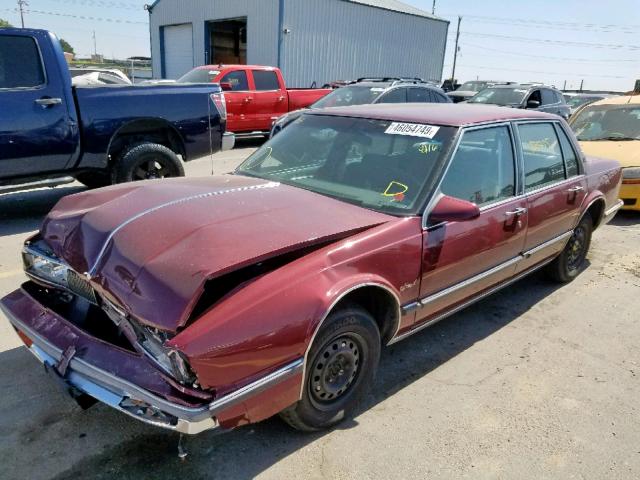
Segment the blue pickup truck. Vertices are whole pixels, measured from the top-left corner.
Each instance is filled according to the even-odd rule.
[[[184,175],[183,162],[233,147],[234,135],[225,132],[226,114],[224,95],[218,85],[176,85],[72,87],[69,71],[58,39],[49,31],[28,29],[0,29],[0,193],[36,185],[52,185],[64,178],[73,177],[90,187],[95,187],[136,180]]]

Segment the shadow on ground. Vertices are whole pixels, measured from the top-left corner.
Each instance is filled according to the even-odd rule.
[[[616,215],[610,222],[611,225],[616,226],[632,226],[640,224],[640,212],[627,210],[620,210]]]
[[[184,463],[177,458],[178,435],[141,424],[103,406],[98,406],[86,412],[74,408],[56,421],[69,423],[65,429],[79,448],[92,442],[94,453],[88,455],[55,478],[60,479],[92,478],[103,479],[159,479],[180,477],[193,479],[216,478],[250,479],[264,471],[282,459],[322,437],[324,433],[304,434],[290,429],[276,417],[256,425],[244,427],[221,435],[209,431],[185,440],[189,454]],[[436,368],[512,322],[556,289],[558,285],[547,282],[541,274],[535,274],[513,285],[506,291],[497,294],[406,340],[383,351],[378,379],[361,410],[366,411],[417,380],[427,375]],[[46,423],[41,426],[41,418],[50,418],[53,412],[69,408],[61,397],[51,393],[42,396],[42,389],[47,387],[44,379],[20,383],[27,391],[21,393],[26,398],[36,398],[40,405],[27,402],[15,404],[15,408],[41,412],[34,416],[26,412],[12,412],[12,416],[28,424],[8,425],[6,419],[0,422],[8,429],[21,431],[16,442],[23,443],[23,435],[46,435]],[[6,369],[0,374],[0,386],[10,389],[16,371],[26,370],[27,376],[37,371],[38,378],[45,376],[25,349],[21,348],[0,354],[0,365],[12,365],[11,372]],[[42,455],[27,448],[14,450],[25,458],[15,458],[11,463],[18,466],[29,464],[33,455]],[[344,429],[357,428],[357,418],[337,427]],[[9,407],[2,396],[0,412]],[[125,427],[113,427],[120,421]],[[2,458],[9,453],[0,451]]]
[[[80,186],[66,186],[61,187],[33,190],[22,192],[18,192],[0,195],[0,236],[14,235],[31,231],[36,230],[40,227],[43,218],[62,197],[85,190],[87,188]]]

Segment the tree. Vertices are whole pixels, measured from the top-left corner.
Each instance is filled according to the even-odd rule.
[[[9,28],[13,27],[13,25],[9,23],[9,22],[5,20],[0,18],[0,28]]]
[[[61,38],[60,39],[60,43],[64,52],[68,53],[75,54],[75,52],[72,46],[65,40]]]

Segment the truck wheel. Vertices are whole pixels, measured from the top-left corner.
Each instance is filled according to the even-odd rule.
[[[182,163],[176,154],[171,150],[163,145],[152,143],[144,143],[135,145],[124,151],[118,162],[114,166],[112,173],[113,177],[113,183],[121,183],[142,180],[184,176],[185,174]]]
[[[547,273],[552,280],[563,283],[569,282],[576,278],[582,269],[590,246],[593,224],[591,216],[587,213],[574,230],[572,235],[564,249],[556,259],[549,264],[547,268]]]
[[[369,313],[359,307],[355,306],[338,310],[331,314],[317,335],[308,354],[304,384],[301,400],[280,413],[281,418],[291,426],[301,431],[314,431],[330,427],[351,416],[373,382],[375,378],[380,355],[381,343],[379,331],[375,322]]]
[[[77,180],[86,186],[91,189],[98,188],[110,185],[112,183],[110,175],[108,173],[100,172],[85,172],[77,175],[75,180]]]

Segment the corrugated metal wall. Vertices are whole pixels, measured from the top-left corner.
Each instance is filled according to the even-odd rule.
[[[205,63],[205,22],[211,20],[221,20],[247,16],[247,59],[248,63],[268,65],[276,65],[277,61],[278,37],[278,0],[160,0],[153,9],[150,15],[151,47],[153,73],[155,78],[161,78],[161,51],[160,26],[193,23],[194,60],[197,66]]]
[[[394,12],[338,0],[161,0],[153,9],[150,19],[152,59],[154,77],[161,77],[161,51],[160,26],[193,23],[194,61],[198,66],[205,63],[205,21],[248,16],[247,37],[247,62],[253,64],[278,65],[279,19],[279,6],[281,1],[284,6],[283,27],[291,32],[282,36],[281,67],[289,86],[308,87],[315,81],[320,86],[328,81],[355,78],[363,76],[416,76],[439,81],[441,77],[448,26],[448,22]]]
[[[288,82],[298,86],[309,86],[314,80],[320,85],[333,80],[353,79],[364,76],[414,76],[437,81],[441,79],[448,26],[446,22],[373,8],[340,0],[285,0],[284,27],[292,31],[283,37],[282,67]]]

